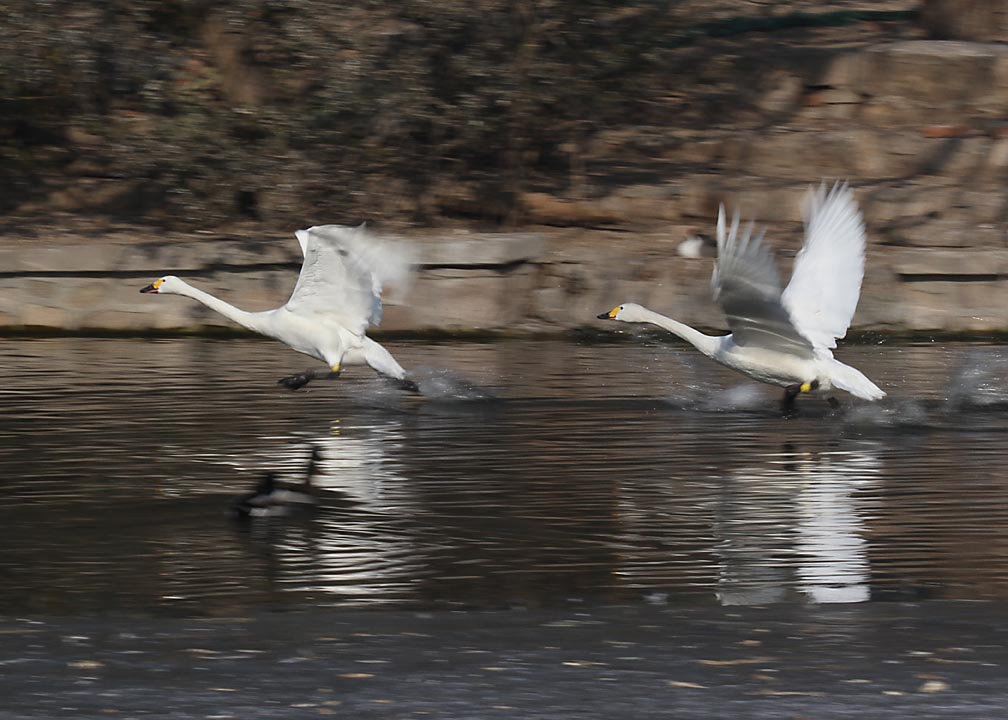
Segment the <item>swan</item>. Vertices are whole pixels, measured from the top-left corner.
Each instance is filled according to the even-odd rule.
[[[295,350],[324,362],[325,369],[311,369],[277,381],[293,391],[315,379],[337,377],[344,366],[366,364],[380,375],[394,380],[405,389],[417,390],[416,384],[408,378],[406,372],[385,348],[365,335],[368,325],[379,324],[382,312],[381,290],[388,283],[405,283],[413,266],[404,248],[382,243],[365,232],[364,226],[355,227],[324,225],[296,231],[295,235],[300,245],[304,259],[296,285],[288,301],[282,307],[262,312],[244,311],[171,275],[167,275],[140,289],[141,293],[183,295],[199,302],[251,331],[279,340]]]
[[[275,473],[268,472],[254,490],[235,499],[231,507],[233,514],[240,519],[285,515],[295,508],[311,508],[317,504],[312,478],[317,474],[321,453],[318,447],[313,446],[304,480],[297,484],[278,484]]]
[[[621,304],[597,318],[627,322],[654,324],[684,339],[708,357],[751,378],[785,388],[781,411],[790,416],[799,392],[826,392],[836,387],[865,400],[879,400],[887,394],[856,369],[833,358],[836,340],[845,336],[857,304],[864,270],[865,226],[850,186],[837,183],[828,192],[825,184],[807,191],[803,206],[805,243],[795,260],[792,279],[782,292],[773,254],[762,242],[763,234],[754,235],[752,222],[740,236],[738,212],[727,229],[724,208],[720,207],[716,234],[718,255],[712,279],[713,295],[724,311],[731,333],[723,336],[709,336],[689,326],[634,303]],[[830,396],[831,408],[840,405]]]

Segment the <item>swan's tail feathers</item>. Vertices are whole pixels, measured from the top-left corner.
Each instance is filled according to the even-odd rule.
[[[885,392],[878,387],[858,370],[833,359],[830,369],[830,378],[831,384],[857,397],[868,400],[878,400],[886,396]]]
[[[363,341],[364,359],[366,364],[381,375],[402,381],[406,376],[406,372],[393,357],[383,346],[364,336]]]

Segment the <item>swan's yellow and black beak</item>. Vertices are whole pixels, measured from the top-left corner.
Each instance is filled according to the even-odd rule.
[[[157,293],[160,286],[164,281],[160,279],[144,287],[139,290],[140,293]]]
[[[597,319],[615,319],[616,316],[621,307],[617,306],[612,309],[611,311],[597,315]]]

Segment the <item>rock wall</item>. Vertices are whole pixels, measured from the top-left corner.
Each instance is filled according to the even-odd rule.
[[[607,172],[588,174],[588,189],[575,195],[529,194],[525,200],[531,220],[527,233],[424,232],[409,237],[420,249],[421,266],[407,295],[389,298],[382,330],[408,332],[538,332],[596,326],[595,315],[622,301],[637,301],[701,327],[720,328],[724,323],[708,292],[712,258],[680,256],[680,244],[695,232],[711,232],[719,201],[770,227],[769,236],[785,264],[801,244],[800,199],[807,185],[822,178],[850,178],[866,215],[870,240],[866,278],[854,326],[857,331],[994,333],[1008,331],[1008,205],[1003,188],[1008,171],[1008,45],[916,40],[823,50],[825,61],[806,65],[796,63],[767,75],[761,121],[696,129],[638,128],[634,134],[600,133],[583,150],[589,168],[604,145],[606,158],[619,155],[620,143],[640,145],[649,136],[647,174],[607,165]],[[205,330],[229,324],[190,299],[140,297],[137,288],[170,271],[246,309],[265,309],[283,303],[294,284],[301,259],[294,238],[162,235],[111,233],[83,242],[69,235],[0,240],[0,327],[89,331]]]
[[[724,327],[724,320],[709,294],[712,257],[682,257],[677,251],[689,228],[678,225],[661,234],[574,230],[513,234],[467,233],[409,238],[419,249],[421,262],[412,287],[388,293],[381,331],[408,333],[499,333],[513,335],[607,327],[594,316],[621,302],[636,301],[709,330]],[[138,289],[168,271],[247,310],[265,310],[282,304],[292,291],[301,260],[294,239],[241,241],[223,238],[165,243],[148,237],[136,242],[53,246],[43,251],[27,246],[0,248],[5,273],[0,276],[0,328],[136,332],[167,331],[200,332],[235,326],[187,297],[138,295]],[[871,248],[861,301],[853,325],[855,331],[891,333],[938,331],[953,333],[1008,332],[1008,249],[919,249],[878,246]]]

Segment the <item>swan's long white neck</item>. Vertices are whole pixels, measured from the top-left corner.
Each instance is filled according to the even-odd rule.
[[[709,336],[683,323],[645,308],[638,310],[640,320],[654,324],[674,334],[690,343],[700,351],[712,358],[721,346],[722,340],[721,336]]]
[[[210,294],[179,280],[180,288],[175,292],[193,299],[251,331],[263,334],[269,334],[263,323],[263,313],[255,313],[242,310]]]

